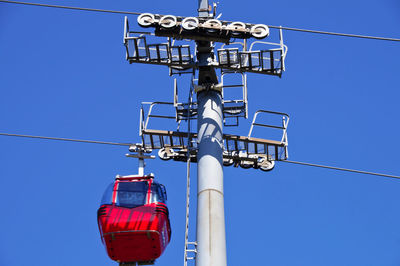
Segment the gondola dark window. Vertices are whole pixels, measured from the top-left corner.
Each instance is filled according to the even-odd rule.
[[[148,182],[120,182],[118,185],[117,192],[117,196],[116,205],[118,206],[130,208],[134,208],[146,204],[146,196],[148,188]]]
[[[151,202],[153,203],[157,202],[166,203],[166,199],[165,188],[163,189],[162,185],[157,183],[152,183],[151,188]]]
[[[112,203],[112,199],[114,183],[111,183],[107,188],[105,191],[101,200],[101,205],[111,205]]]

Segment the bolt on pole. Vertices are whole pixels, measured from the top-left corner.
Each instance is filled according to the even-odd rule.
[[[221,93],[210,88],[219,83],[214,68],[208,65],[213,56],[213,50],[212,43],[208,41],[197,41],[197,49],[196,54],[199,67],[199,72],[198,85],[206,89],[197,93],[198,111],[198,166],[197,170],[198,174],[197,215],[197,245],[196,266],[227,266],[226,249],[225,224],[224,207],[223,180],[223,129],[222,98]],[[209,17],[209,9],[208,0],[199,0],[199,17]]]

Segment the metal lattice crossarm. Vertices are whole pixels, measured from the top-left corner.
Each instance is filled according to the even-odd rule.
[[[235,165],[236,166],[240,165],[244,168],[248,168],[252,167],[256,168],[266,160],[269,161],[285,160],[287,157],[287,144],[279,141],[241,136],[225,134],[223,135],[224,145],[224,152],[223,157],[225,166]],[[148,149],[158,149],[160,150],[159,154],[160,158],[166,160],[173,159],[177,161],[187,161],[187,148],[186,140],[189,135],[187,132],[171,131],[164,130],[144,129],[142,132],[144,142],[144,146]],[[197,149],[194,147],[190,154],[192,162],[197,162]],[[197,142],[197,134],[192,133],[193,144]]]
[[[290,117],[287,114],[263,110],[260,110],[255,113],[248,136],[243,136],[227,134],[223,134],[223,161],[225,166],[235,165],[245,168],[259,168],[263,170],[270,170],[274,161],[285,160],[289,157],[287,149],[288,144],[286,131]],[[144,111],[141,114],[141,120],[140,133],[142,137],[143,147],[150,150],[159,149],[158,155],[161,159],[166,160],[187,161],[189,154],[191,162],[197,162],[198,143],[197,134],[193,133],[184,132],[177,130],[166,130],[152,129],[148,128],[151,118],[166,119],[175,119],[175,116],[162,115],[154,114],[153,107],[159,104],[167,106],[171,103],[150,103],[150,108],[145,118]],[[259,127],[282,131],[279,139],[266,139],[252,136],[255,127]],[[282,120],[281,125],[259,122],[257,117],[261,114],[279,116]],[[188,145],[191,145],[190,151],[188,154]],[[188,144],[187,139],[193,140]]]
[[[263,24],[257,24],[225,21],[212,18],[198,17],[185,17],[169,15],[163,15],[147,13],[142,13],[137,20],[139,25],[145,28],[154,27],[156,35],[181,39],[183,38],[187,39],[211,41],[227,43],[232,38],[241,38],[245,39],[253,37],[259,39],[263,39],[269,35],[269,27]]]
[[[138,17],[138,23],[143,27],[150,27],[151,25],[155,27],[155,32],[131,31],[127,17],[125,17],[124,36],[124,44],[126,48],[126,59],[131,63],[155,64],[169,66],[172,74],[192,73],[199,68],[198,61],[195,60],[193,48],[189,45],[176,45],[174,40],[211,40],[223,43],[216,51],[212,47],[212,53],[215,55],[208,65],[213,67],[236,72],[248,72],[279,76],[280,77],[285,70],[285,66],[284,62],[287,54],[287,46],[283,44],[282,30],[279,31],[279,42],[266,42],[257,40],[252,42],[248,48],[246,39],[253,37],[260,39],[267,37],[270,32],[261,38],[256,37],[251,34],[253,27],[264,29],[260,23],[256,25],[239,22],[227,23],[229,22],[220,22],[214,19],[205,20],[196,27],[197,30],[186,30],[183,28],[186,21],[194,20],[189,25],[194,26],[199,19],[194,17],[184,18],[170,16],[158,17],[151,14],[145,13]],[[151,44],[149,38],[153,36],[160,37],[168,37],[163,41],[157,40]],[[232,44],[240,43],[240,47],[231,48]],[[146,26],[147,21],[152,21],[148,26]],[[231,42],[231,38],[235,38],[235,42]]]
[[[189,132],[173,131],[163,130],[147,129],[143,129],[142,133],[144,140],[144,147],[147,149],[176,148],[180,149],[187,149],[187,145],[186,140],[189,136]],[[284,147],[288,145],[283,142],[279,141],[243,136],[233,135],[227,134],[223,134],[223,140],[227,143],[226,150],[230,152],[246,150],[250,153],[263,153],[267,151],[260,146],[266,145],[273,146],[275,148]],[[195,140],[197,137],[197,133],[190,133],[190,137]],[[278,156],[274,160],[279,160]]]

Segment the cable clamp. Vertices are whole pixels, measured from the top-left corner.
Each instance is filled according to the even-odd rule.
[[[194,85],[194,89],[196,93],[207,90],[212,90],[217,91],[221,93],[222,91],[223,86],[222,83],[218,83],[220,84],[210,84],[198,85]]]

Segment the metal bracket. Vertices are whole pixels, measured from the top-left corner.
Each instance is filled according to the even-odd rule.
[[[155,156],[153,155],[148,155],[132,154],[126,154],[126,157],[134,158],[143,159],[155,159]]]
[[[147,148],[142,144],[133,144],[129,147],[129,151],[132,153],[126,154],[126,157],[134,158],[138,158],[139,159],[138,168],[138,176],[144,176],[144,170],[145,164],[144,159],[155,159],[155,156],[151,155],[144,155],[144,153],[151,153],[152,151],[152,149]]]
[[[210,12],[211,10],[211,6],[207,7],[209,8],[200,8],[196,11],[201,12]]]
[[[222,83],[218,83],[220,84],[201,85],[194,85],[194,89],[196,93],[207,90],[216,90],[214,91],[222,92]]]
[[[260,169],[264,171],[272,170],[274,166],[274,161],[282,160],[286,160],[288,156],[287,145],[288,147],[287,134],[287,128],[289,120],[289,116],[283,113],[264,110],[260,110],[255,113],[248,136],[241,136],[237,135],[223,134],[223,145],[224,150],[223,157],[225,166],[240,166],[243,168],[251,168]],[[151,106],[147,115],[143,117],[141,124],[141,134],[143,141],[143,147],[147,149],[159,149],[158,153],[159,157],[163,160],[187,161],[189,154],[191,162],[197,162],[197,133],[152,129],[148,129],[149,119],[152,117],[174,119],[174,116],[162,115],[152,115],[153,107],[158,104],[173,105],[173,103],[155,103],[150,103]],[[281,137],[275,140],[271,139],[257,138],[252,136],[255,127],[259,127],[281,131]],[[258,116],[261,114],[271,115],[277,117],[281,117],[282,125],[278,125],[273,123],[259,122]],[[187,138],[193,139],[188,148]]]

